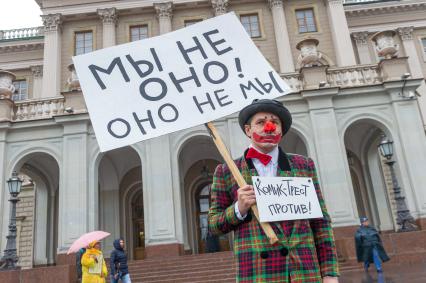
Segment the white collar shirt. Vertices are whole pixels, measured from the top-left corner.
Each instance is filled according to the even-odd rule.
[[[252,158],[252,162],[258,173],[260,177],[274,177],[277,175],[278,163],[278,159],[279,153],[278,146],[277,146],[270,152],[266,154],[272,157],[271,161],[266,165],[265,165],[255,158]],[[260,152],[262,152],[252,145],[249,146],[253,148]]]

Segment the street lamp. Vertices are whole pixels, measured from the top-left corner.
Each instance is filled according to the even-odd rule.
[[[378,147],[382,156],[386,158],[385,162],[389,167],[391,175],[393,187],[394,195],[395,203],[396,201],[397,217],[396,222],[400,227],[397,232],[405,232],[419,230],[414,220],[409,211],[405,202],[405,197],[401,195],[401,188],[399,187],[395,172],[393,166],[395,161],[391,160],[393,155],[393,141],[388,140],[384,134]]]
[[[7,243],[5,251],[4,249],[4,254],[1,260],[4,263],[1,269],[5,270],[10,269],[15,269],[19,267],[17,265],[18,259],[16,247],[16,205],[19,200],[17,197],[21,190],[22,182],[23,182],[18,176],[17,172],[14,171],[11,178],[7,181],[11,198],[9,201],[12,203],[12,207],[10,219],[9,230],[9,234],[7,237]]]

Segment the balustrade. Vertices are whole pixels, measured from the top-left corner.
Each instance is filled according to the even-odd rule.
[[[15,102],[15,104],[13,116],[15,121],[20,121],[42,119],[50,118],[53,116],[64,112],[64,97],[53,97],[55,98],[34,99],[19,101]]]
[[[35,37],[43,36],[43,27],[33,27],[31,28],[12,29],[10,30],[0,30],[0,40],[8,40],[23,39],[27,39]]]
[[[327,71],[327,80],[331,88],[332,87],[342,87],[340,88],[351,87],[370,85],[379,83],[383,82],[379,75],[377,65],[360,65],[358,66],[339,68],[329,68]]]

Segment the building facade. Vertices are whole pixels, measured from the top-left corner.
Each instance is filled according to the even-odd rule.
[[[104,242],[103,250],[111,251],[113,238],[125,237],[131,259],[205,252],[209,187],[214,169],[222,160],[205,128],[199,126],[104,153],[100,153],[71,60],[72,56],[119,44],[163,34],[212,17],[233,11],[239,18],[256,45],[294,92],[279,99],[293,112],[294,125],[281,143],[285,151],[311,156],[316,162],[324,196],[333,222],[337,240],[358,225],[358,217],[367,215],[380,231],[397,231],[397,209],[390,172],[377,148],[384,134],[394,142],[395,172],[409,211],[423,230],[426,226],[426,181],[424,174],[426,159],[426,89],[424,81],[426,73],[426,1],[258,0],[180,0],[168,2],[125,0],[119,1],[85,0],[36,0],[42,9],[43,27],[0,31],[0,249],[5,249],[10,209],[6,181],[16,169],[25,180],[18,205],[18,248],[21,266],[27,268],[60,262],[73,241],[86,231],[105,230],[113,235]],[[215,122],[234,158],[239,157],[249,142],[239,127],[236,113]],[[219,238],[220,250],[230,250],[232,234]]]

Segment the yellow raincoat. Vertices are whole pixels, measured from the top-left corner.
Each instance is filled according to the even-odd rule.
[[[82,283],[105,283],[108,272],[102,252],[100,250],[93,248],[96,242],[92,242],[88,247],[83,255],[81,260],[82,268]],[[97,258],[98,262],[95,261],[95,258]]]

